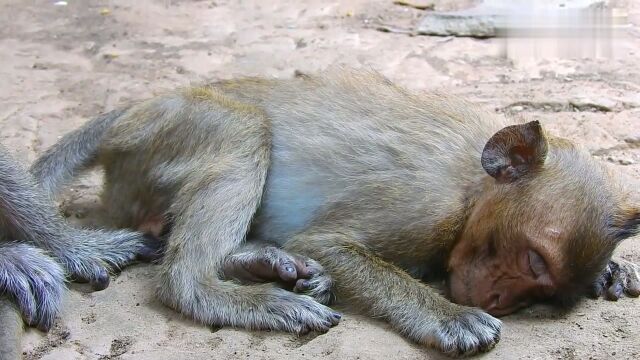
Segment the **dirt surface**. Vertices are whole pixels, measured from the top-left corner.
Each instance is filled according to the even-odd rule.
[[[179,1],[142,0],[134,1],[69,1],[67,6],[55,6],[53,1],[1,0],[0,5],[0,139],[21,161],[30,162],[62,135],[102,111],[111,109],[126,100],[144,98],[156,92],[198,81],[248,75],[291,77],[296,71],[315,72],[337,63],[376,69],[393,80],[415,90],[443,89],[472,98],[490,109],[520,113],[543,122],[553,132],[581,142],[598,157],[635,179],[640,177],[640,53],[639,4],[618,2],[636,24],[626,31],[628,39],[616,39],[616,58],[604,59],[518,61],[504,58],[500,39],[418,37],[377,31],[374,24],[383,23],[402,27],[412,24],[422,15],[419,10],[393,5],[391,1],[267,1],[253,0]],[[30,329],[24,345],[26,359],[307,359],[411,359],[440,358],[437,353],[405,341],[384,323],[347,312],[342,323],[325,335],[298,337],[287,334],[210,328],[193,323],[161,305],[153,296],[154,265],[136,265],[121,273],[104,292],[91,293],[82,285],[72,285],[59,324],[47,335]],[[565,314],[539,306],[505,318],[502,341],[486,358],[509,359],[571,359],[640,358],[640,300],[624,299],[619,301],[585,300],[577,309]],[[100,225],[101,217],[97,196],[101,177],[93,174],[68,191],[63,206],[70,219],[84,226]],[[631,259],[640,260],[640,238],[628,240],[619,251]],[[473,1],[436,2],[436,9],[450,9],[467,5]]]

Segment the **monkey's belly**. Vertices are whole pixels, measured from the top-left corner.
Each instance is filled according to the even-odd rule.
[[[292,235],[305,229],[319,209],[326,201],[327,189],[322,186],[317,186],[315,179],[308,175],[310,170],[300,167],[276,163],[271,166],[266,182],[261,205],[257,213],[251,229],[251,236],[264,240],[282,244]]]

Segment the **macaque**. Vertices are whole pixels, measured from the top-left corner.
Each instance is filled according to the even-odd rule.
[[[148,222],[170,216],[172,225],[158,277],[158,297],[167,305],[204,324],[297,332],[324,331],[337,324],[342,316],[324,305],[334,299],[351,303],[364,312],[384,320],[409,339],[453,356],[489,351],[500,339],[501,321],[496,318],[541,300],[571,304],[599,281],[603,289],[614,285],[611,276],[598,279],[619,242],[637,232],[640,212],[608,170],[571,142],[549,135],[538,122],[511,120],[483,111],[458,98],[443,94],[413,94],[374,73],[344,70],[320,76],[307,76],[285,80],[246,78],[181,89],[108,112],[67,135],[35,162],[31,171],[52,197],[81,170],[101,164],[106,172],[102,202],[120,228],[136,228]],[[286,280],[288,271],[277,268],[287,261],[298,265],[288,280],[296,284],[293,292],[268,283],[244,285],[232,279],[255,272]],[[417,279],[434,274],[445,274],[451,301]],[[637,295],[639,283],[625,280],[622,291]],[[255,243],[275,243],[283,252],[272,253]],[[314,267],[295,259],[313,259]],[[633,271],[626,271],[624,279],[633,279]]]
[[[67,224],[58,213],[53,203],[38,186],[30,174],[11,158],[4,148],[0,148],[0,360],[20,359],[20,339],[23,329],[23,321],[46,332],[53,324],[55,317],[59,312],[65,288],[65,277],[69,277],[90,283],[94,290],[102,290],[110,284],[108,270],[121,267],[138,257],[149,260],[159,256],[160,244],[153,239],[140,233],[124,230],[111,231],[76,229]]]

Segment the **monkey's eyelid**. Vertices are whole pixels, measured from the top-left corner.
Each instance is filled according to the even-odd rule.
[[[529,250],[528,252],[529,262],[529,266],[533,274],[537,277],[545,274],[548,272],[547,268],[546,263],[542,257],[534,250]]]

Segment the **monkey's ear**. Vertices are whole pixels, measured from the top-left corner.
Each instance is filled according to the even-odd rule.
[[[547,154],[548,145],[540,124],[537,120],[525,124],[508,126],[500,130],[491,137],[485,146],[482,154],[481,161],[483,167],[488,174],[500,182],[511,182],[516,180],[531,170],[540,166],[543,164]]]
[[[611,226],[612,234],[613,238],[617,241],[621,241],[637,234],[640,232],[640,208],[636,207],[630,207],[632,208],[627,208],[621,211],[621,213],[616,217]]]

